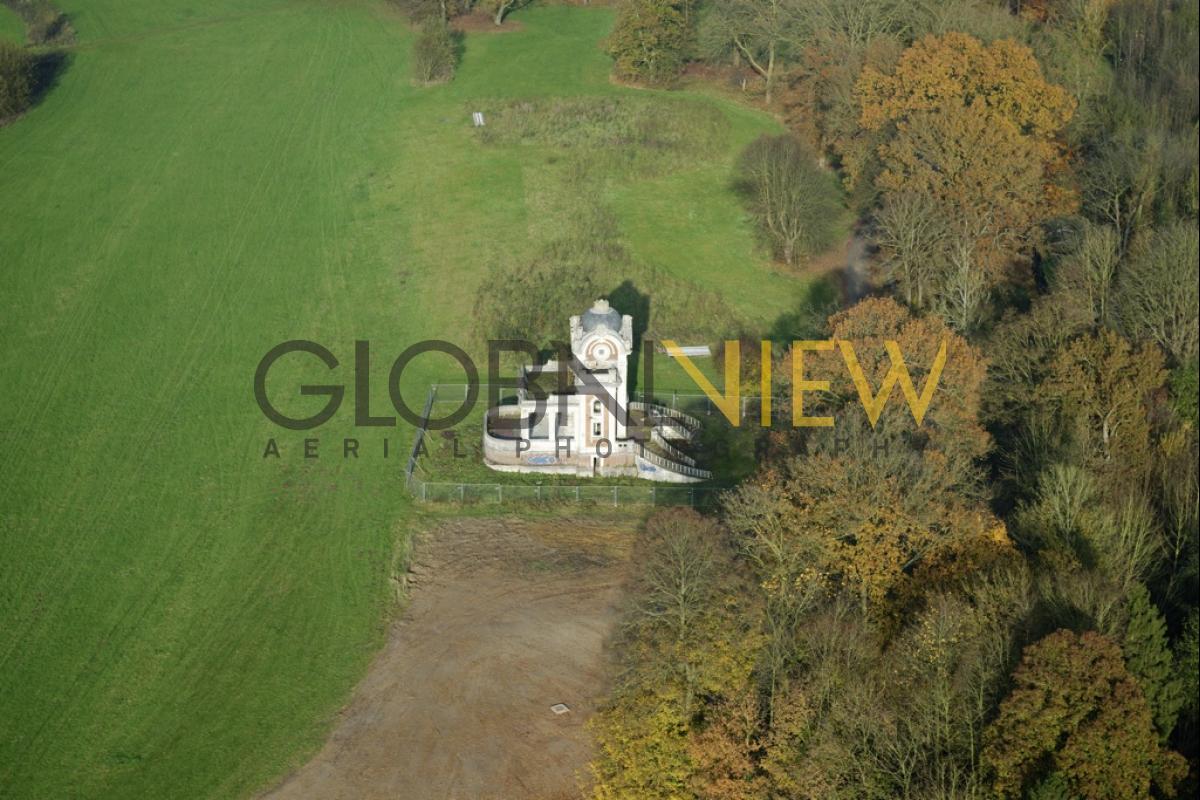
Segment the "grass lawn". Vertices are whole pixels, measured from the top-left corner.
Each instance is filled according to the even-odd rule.
[[[460,338],[469,325],[474,291],[490,258],[518,258],[532,250],[527,192],[543,162],[531,148],[479,146],[466,109],[481,99],[626,93],[608,82],[608,60],[597,45],[612,23],[609,10],[549,7],[518,13],[521,32],[469,36],[458,78],[450,85],[418,90],[408,80],[409,27],[384,2],[295,0],[60,0],[79,37],[58,84],[38,107],[0,132],[0,383],[6,398],[0,409],[0,796],[140,798],[246,796],[296,764],[316,746],[378,645],[394,602],[392,567],[420,513],[403,493],[399,475],[412,432],[405,426],[354,430],[352,387],[338,416],[314,433],[282,432],[262,417],[252,395],[252,375],[262,353],[287,338],[313,339],[331,348],[343,364],[333,374],[300,356],[278,364],[269,389],[281,406],[299,415],[319,408],[322,398],[297,398],[296,383],[352,382],[353,341],[373,343],[373,412],[386,408],[385,374],[394,355],[422,337]],[[688,94],[691,102],[717,105],[731,120],[729,153],[685,172],[613,188],[610,198],[633,254],[722,293],[750,321],[768,321],[792,308],[805,286],[775,274],[753,248],[752,235],[722,179],[739,146],[776,123],[715,98]],[[430,380],[461,380],[448,361],[414,361],[402,388],[417,407]],[[343,435],[361,438],[364,454],[354,462],[339,458]],[[301,458],[304,436],[320,436],[322,458]],[[261,450],[274,435],[284,457],[264,461]]]
[[[0,40],[21,44],[25,42],[26,36],[24,23],[18,15],[6,6],[0,4]]]

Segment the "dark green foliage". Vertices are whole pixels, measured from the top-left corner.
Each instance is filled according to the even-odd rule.
[[[424,21],[413,47],[412,64],[414,80],[422,84],[430,84],[448,81],[453,77],[457,59],[457,44],[454,35],[444,20],[434,17]]]
[[[1194,736],[1197,719],[1197,713],[1200,708],[1200,616],[1196,609],[1192,609],[1176,648],[1177,673],[1182,680],[1182,693],[1184,701],[1181,709],[1184,719],[1191,728]]]
[[[793,135],[763,136],[748,146],[739,159],[735,174],[735,186],[746,202],[762,235],[777,258],[790,265],[802,263],[807,257],[832,245],[837,231],[837,222],[841,209],[841,199],[834,178],[819,167],[815,155]]]
[[[1129,620],[1123,645],[1123,650],[1127,667],[1140,684],[1148,702],[1155,725],[1163,739],[1167,738],[1174,728],[1177,716],[1185,701],[1183,693],[1184,687],[1168,642],[1166,623],[1144,586],[1138,585],[1131,594],[1129,605]]]
[[[1170,380],[1170,386],[1173,404],[1177,413],[1182,420],[1191,422],[1193,426],[1200,427],[1200,373],[1196,360],[1191,363],[1177,369],[1172,374]]]
[[[28,53],[22,48],[5,41],[0,41],[0,120],[20,113],[29,106],[33,82],[33,62]]]
[[[614,59],[616,74],[625,79],[654,84],[667,83],[676,77],[682,69],[686,49],[689,45],[689,28],[679,0],[625,0],[620,9],[615,27],[607,42],[608,51]]]

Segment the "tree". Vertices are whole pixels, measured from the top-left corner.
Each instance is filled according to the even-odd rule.
[[[735,174],[735,187],[747,202],[764,238],[770,243],[774,254],[787,264],[796,265],[812,254],[827,248],[832,243],[836,219],[840,211],[839,193],[833,181],[817,164],[815,156],[794,137],[786,134],[778,136],[764,135],[749,145],[739,159]]]
[[[484,0],[483,6],[492,12],[494,24],[498,26],[502,25],[508,13],[525,4],[529,0]]]
[[[1055,358],[1050,374],[1039,390],[1041,397],[1057,409],[1065,423],[1073,427],[1087,451],[1087,457],[1101,470],[1112,476],[1134,476],[1142,474],[1149,465],[1150,427],[1148,404],[1151,394],[1163,387],[1166,376],[1161,353],[1153,343],[1135,347],[1115,332],[1105,330],[1069,342]]]
[[[1094,322],[1101,325],[1107,325],[1112,319],[1118,269],[1121,257],[1121,244],[1119,234],[1111,226],[1085,223],[1079,233],[1074,251],[1065,257],[1054,274],[1055,288],[1067,294],[1072,302],[1089,311]]]
[[[916,317],[891,298],[869,298],[829,318],[832,339],[852,343],[858,364],[870,388],[877,391],[894,362],[886,344],[889,339],[896,342],[916,392],[923,391],[938,354],[944,345],[946,357],[938,383],[923,422],[918,426],[904,402],[896,391],[880,417],[880,425],[891,420],[906,437],[916,437],[926,455],[940,454],[942,477],[958,489],[969,491],[974,463],[985,456],[991,447],[991,438],[979,420],[987,363],[981,351],[950,329],[938,317]],[[844,366],[836,374],[832,392],[845,404],[861,406],[860,392]]]
[[[797,10],[802,6],[802,0],[726,0],[713,7],[713,23],[732,43],[739,54],[762,79],[766,104],[772,103],[776,83],[780,75],[783,61],[797,42],[797,38],[801,31],[796,23]]]
[[[685,50],[688,40],[688,26],[678,0],[625,0],[620,7],[614,29],[607,42],[608,53],[614,58],[616,72],[622,78],[656,84],[665,83],[676,77],[683,67]]]
[[[1197,357],[1200,328],[1200,235],[1194,220],[1179,222],[1138,239],[1118,282],[1117,291],[1121,322],[1130,336],[1154,342],[1173,358],[1177,364],[1186,364]]]
[[[1066,783],[1075,795],[1102,800],[1140,800],[1149,796],[1152,783],[1169,796],[1187,769],[1182,757],[1159,746],[1149,707],[1139,685],[1126,669],[1119,649],[1113,641],[1092,631],[1078,634],[1062,629],[1027,647],[1012,677],[1013,689],[1000,705],[999,714],[985,732],[983,762],[993,771],[996,794],[1003,799],[1020,797],[1028,789],[1049,778]]]
[[[599,752],[591,767],[596,778],[594,797],[598,800],[616,800],[633,797],[692,799],[697,767],[722,786],[721,771],[737,770],[735,755],[726,748],[729,729],[744,712],[737,712],[738,699],[749,688],[753,661],[760,643],[750,626],[756,615],[741,604],[747,594],[725,532],[714,522],[689,509],[658,512],[648,520],[632,562],[638,566],[630,592],[635,600],[621,627],[618,641],[622,670],[613,702],[602,710],[594,724]],[[707,718],[709,725],[696,729]]]
[[[33,84],[32,60],[24,49],[7,41],[0,40],[0,120],[17,114],[25,110],[29,105]]]
[[[884,257],[884,268],[890,280],[896,283],[907,305],[916,310],[926,309],[934,293],[933,289],[944,259],[944,246],[948,233],[945,222],[928,196],[913,192],[896,192],[886,196],[883,207],[876,216],[876,241]]]
[[[893,72],[885,73],[871,66],[864,67],[856,88],[861,102],[861,126],[885,135],[878,149],[884,168],[875,181],[884,192],[911,192],[929,197],[958,235],[976,242],[972,259],[994,281],[1007,258],[1036,239],[1039,222],[1072,209],[1073,197],[1058,185],[1066,166],[1059,137],[1073,113],[1074,103],[1062,88],[1047,83],[1029,48],[1005,39],[986,45],[967,34],[949,33],[942,36],[926,36],[903,53]]]
[[[414,79],[421,84],[431,84],[449,80],[453,76],[457,56],[454,36],[446,22],[438,17],[429,17],[422,23],[420,31],[413,47],[413,67]]]
[[[1129,601],[1129,620],[1123,644],[1126,667],[1139,683],[1145,696],[1160,739],[1166,741],[1174,729],[1177,717],[1185,701],[1182,674],[1177,668],[1175,658],[1169,646],[1165,620],[1151,599],[1145,586],[1139,584],[1131,594]]]

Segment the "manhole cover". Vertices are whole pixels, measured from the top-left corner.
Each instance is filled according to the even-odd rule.
[[[562,715],[567,713],[570,711],[569,707],[565,704],[561,703],[556,703],[550,707],[551,711],[557,715]]]

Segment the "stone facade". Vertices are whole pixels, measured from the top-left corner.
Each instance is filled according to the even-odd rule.
[[[628,363],[634,346],[631,317],[612,309],[606,300],[598,300],[588,311],[570,318],[571,361],[565,365],[553,360],[539,367],[522,369],[516,402],[488,410],[483,431],[484,458],[488,466],[499,471],[571,474],[581,476],[633,476],[667,482],[698,482],[712,476],[695,466],[695,460],[674,443],[686,445],[698,431],[699,420],[660,406],[630,401]]]

